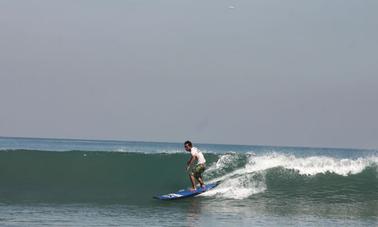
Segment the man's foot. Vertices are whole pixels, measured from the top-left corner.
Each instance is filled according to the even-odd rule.
[[[188,190],[192,192],[196,191],[196,188],[191,188]]]
[[[201,185],[202,190],[206,190],[206,186],[205,185]]]

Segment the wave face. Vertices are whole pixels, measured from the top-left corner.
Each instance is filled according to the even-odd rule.
[[[53,203],[79,203],[83,202],[96,203],[153,203],[152,195],[170,192],[190,185],[185,168],[185,164],[189,157],[188,153],[149,153],[127,152],[75,151],[66,151],[62,152],[31,150],[1,150],[0,155],[0,203],[26,203],[30,202]],[[378,156],[374,154],[369,156],[348,158],[342,158],[319,155],[305,157],[297,155],[276,152],[258,153],[236,153],[204,153],[208,162],[204,177],[207,182],[221,181],[220,185],[215,189],[201,195],[205,197],[215,199],[244,200],[252,200],[258,198],[303,198],[307,200],[348,201],[359,201],[378,200]]]
[[[297,157],[293,155],[274,153],[256,156],[254,155],[240,155],[236,154],[230,155],[222,155],[207,173],[215,176],[223,183],[219,187],[207,194],[207,196],[215,196],[233,199],[244,199],[249,198],[256,194],[260,194],[270,197],[291,197],[295,198],[299,197],[303,197],[316,200],[362,200],[374,198],[378,198],[378,157],[374,156],[354,159],[341,159],[323,156]],[[240,163],[231,169],[232,163]]]

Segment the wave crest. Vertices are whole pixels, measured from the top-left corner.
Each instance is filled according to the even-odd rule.
[[[264,192],[270,189],[266,179],[266,174],[271,172],[278,168],[285,170],[280,176],[276,174],[275,177],[283,177],[282,174],[287,175],[292,173],[304,177],[315,177],[319,175],[333,174],[342,177],[360,174],[369,167],[374,167],[376,177],[373,183],[377,184],[378,176],[377,166],[378,162],[378,157],[374,156],[368,157],[362,157],[355,159],[340,159],[324,156],[298,157],[292,155],[276,153],[261,155],[262,156],[248,155],[244,164],[223,175],[219,173],[227,172],[224,169],[231,168],[238,159],[237,155],[223,155],[209,168],[210,174],[218,173],[220,174],[212,180],[223,182],[215,189],[203,195],[206,196],[213,196],[236,199],[244,199],[258,193]]]

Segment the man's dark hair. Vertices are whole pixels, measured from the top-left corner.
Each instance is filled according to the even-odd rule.
[[[188,146],[192,147],[192,142],[188,140],[188,141],[185,142],[184,145],[190,145]]]

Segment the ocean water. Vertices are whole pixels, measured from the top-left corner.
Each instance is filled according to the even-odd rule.
[[[57,139],[0,138],[0,226],[201,226],[297,226],[378,226],[378,150],[254,146],[228,145],[194,144],[204,152],[207,162],[207,169],[204,174],[205,182],[222,181],[218,187],[197,197],[174,201],[161,201],[153,199],[154,195],[166,193],[189,187],[190,183],[185,168],[185,164],[189,157],[182,144],[176,143],[77,140]]]

